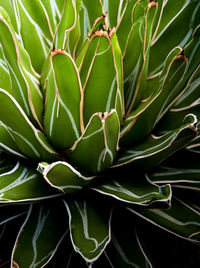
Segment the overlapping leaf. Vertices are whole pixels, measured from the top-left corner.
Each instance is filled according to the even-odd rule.
[[[18,161],[11,159],[10,161],[9,157],[1,153],[0,156],[0,202],[5,203],[26,202],[35,201],[52,198],[58,196],[59,196],[59,192],[55,191],[47,184],[39,173],[35,169],[23,164]]]
[[[30,206],[27,216],[24,222],[19,231],[13,251],[12,256],[12,260],[17,263],[21,267],[27,268],[34,267],[43,267],[47,264],[54,254],[57,248],[66,234],[68,229],[66,224],[67,220],[67,215],[65,212],[63,203],[60,201],[56,206],[52,204],[51,206],[44,204],[39,205],[37,204]],[[26,258],[22,258],[20,257],[26,254]]]
[[[152,135],[143,142],[139,144],[132,147],[124,153],[119,158],[115,166],[120,166],[126,164],[131,163],[137,168],[142,167],[143,170],[151,168],[161,162],[173,153],[180,149],[184,147],[192,140],[197,136],[198,132],[195,126],[197,122],[196,116],[190,114],[185,118],[182,126],[174,130],[169,131],[165,134],[159,137]]]
[[[46,134],[50,142],[56,147],[60,149],[66,149],[72,146],[75,141],[80,137],[81,131],[81,124],[83,125],[83,110],[82,112],[83,107],[82,88],[79,76],[78,71],[73,60],[70,55],[65,52],[61,50],[54,50],[51,55],[51,72],[49,75],[46,92],[46,106],[44,118],[44,126]]]
[[[145,209],[147,210],[139,209],[132,210],[131,208],[128,210],[137,215],[163,229],[173,234],[199,243],[200,237],[199,227],[200,227],[200,212],[189,205],[178,199],[174,199],[172,203],[172,208],[167,210],[155,209]]]
[[[40,163],[38,169],[42,174],[46,180],[51,186],[56,188],[65,193],[70,194],[82,189],[82,188],[90,183],[95,178],[93,177],[87,177],[83,175],[66,162],[62,161],[64,162],[58,161],[60,162],[55,162],[51,164],[44,163]]]
[[[126,170],[126,176],[121,181],[121,176],[124,170],[119,170],[117,175],[116,173],[116,177],[98,185],[93,186],[93,189],[103,194],[114,197],[116,199],[124,202],[146,206],[157,201],[165,203],[170,203],[171,195],[172,195],[170,185],[159,186],[153,183],[149,180],[147,176],[145,177],[143,174],[137,173],[130,175],[131,169],[130,171]]]
[[[102,113],[95,113],[91,118],[82,135],[75,143],[71,149],[71,152],[68,153],[67,156],[73,164],[78,166],[90,172],[95,173],[101,171],[111,165],[115,158],[117,154],[119,138],[119,119],[117,114],[115,110],[111,110],[110,112]]]
[[[8,66],[11,79],[12,83],[12,94],[19,103],[24,111],[30,118],[34,122],[36,121],[42,129],[41,120],[42,122],[43,104],[43,97],[40,91],[39,85],[38,76],[33,69],[31,64],[29,55],[18,40],[16,36],[7,13],[0,7],[0,40],[1,44],[6,60]]]
[[[102,253],[107,245],[110,241],[111,237],[110,236],[110,215],[111,211],[107,208],[102,211],[98,205],[95,206],[95,204],[85,200],[79,200],[75,201],[70,201],[65,203],[69,216],[70,233],[73,245],[76,252],[80,253],[85,260],[90,263],[95,261]]]
[[[27,156],[31,158],[47,160],[55,159],[56,152],[54,150],[48,143],[45,137],[41,131],[37,130],[34,126],[30,121],[24,112],[21,107],[13,97],[9,93],[2,89],[0,89],[0,100],[1,104],[0,109],[0,121],[5,125],[12,135],[18,148]],[[7,107],[9,107],[9,114],[7,111]]]

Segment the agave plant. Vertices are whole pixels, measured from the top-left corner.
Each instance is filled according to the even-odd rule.
[[[1,267],[37,268],[42,267],[147,267],[164,267],[163,263],[150,249],[147,242],[155,225],[157,233],[161,229],[175,236],[199,245],[200,235],[200,207],[198,202],[200,186],[199,146],[200,86],[200,1],[190,0],[175,1],[171,0],[45,0],[0,0],[0,201],[1,248],[0,255]],[[163,240],[162,249],[167,244]]]

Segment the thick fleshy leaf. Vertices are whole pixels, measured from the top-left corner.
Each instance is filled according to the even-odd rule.
[[[41,0],[33,1],[30,6],[30,1],[24,0],[14,0],[14,4],[15,14],[17,14],[18,26],[20,36],[21,34],[22,43],[25,48],[28,52],[30,56],[33,66],[38,73],[40,73],[45,59],[46,58],[53,39],[53,33],[50,24],[48,16],[44,7]]]
[[[66,207],[69,215],[70,234],[74,249],[89,263],[97,260],[104,250],[107,245],[110,241],[110,224],[111,212],[108,208],[104,210],[92,201],[91,202],[83,200],[77,200],[75,201],[71,201],[65,202]]]
[[[131,175],[132,170],[126,170],[126,178],[123,174],[124,174],[123,168],[120,172],[120,169],[116,175],[116,178],[108,180],[91,188],[103,194],[114,197],[118,200],[129,203],[137,204],[145,206],[150,204],[156,202],[170,203],[171,195],[172,195],[170,185],[159,186],[153,183],[149,180],[147,174],[145,177],[143,174],[137,173]],[[123,179],[120,177],[123,176]]]
[[[137,209],[133,210],[132,208],[128,208],[128,210],[155,225],[175,235],[191,240],[195,242],[200,242],[200,213],[196,210],[182,201],[174,198],[172,203],[172,207],[169,210],[151,209],[146,210],[142,209]]]
[[[12,88],[11,81],[9,73],[8,67],[6,63],[4,58],[3,53],[1,46],[0,47],[0,78],[1,76],[0,83],[0,88],[4,88],[5,89],[10,93],[12,92]]]
[[[45,132],[50,142],[56,147],[60,149],[66,149],[72,146],[75,141],[80,137],[81,131],[81,121],[83,126],[82,110],[82,88],[77,68],[71,56],[62,50],[54,50],[51,55],[51,72],[48,79],[46,93],[46,106],[44,118],[44,124]]]
[[[132,163],[135,167],[139,168],[147,169],[151,168],[161,162],[173,153],[180,149],[184,147],[192,140],[197,136],[197,130],[195,126],[197,122],[197,118],[191,114],[185,118],[182,126],[174,130],[169,131],[165,134],[161,136],[156,136],[152,135],[143,142],[137,145],[131,147],[124,153],[120,156],[115,165],[116,166],[120,166],[125,164]]]
[[[67,0],[69,1],[65,1],[63,7],[59,24],[58,25],[56,31],[54,43],[56,48],[63,48],[63,50],[66,46],[67,35],[69,31],[73,30],[76,25],[77,15],[76,9],[76,5],[75,0]]]
[[[31,64],[29,55],[19,42],[15,34],[11,24],[8,16],[4,10],[0,6],[0,41],[6,61],[8,66],[11,79],[13,92],[12,94],[20,104],[22,108],[32,121],[36,121],[42,129],[41,121],[42,123],[43,103],[43,97],[40,90],[39,86],[38,75],[34,71]]]
[[[45,179],[51,186],[56,188],[65,193],[70,194],[80,190],[85,186],[89,184],[94,177],[88,177],[84,176],[70,165],[70,163],[58,161],[60,162],[55,162],[51,164],[44,163],[40,163],[37,169],[41,172]]]
[[[47,264],[54,254],[62,240],[65,236],[67,232],[68,228],[67,222],[68,218],[62,201],[58,201],[55,203],[30,205],[29,211],[25,220],[19,231],[15,244],[12,255],[12,260],[18,264],[20,268],[21,267],[25,268],[36,267],[40,268],[45,266]]]
[[[55,35],[56,29],[61,19],[61,17],[63,12],[65,1],[66,0],[54,0],[48,1],[50,0],[44,0],[42,1],[40,0],[41,5],[44,6],[45,11],[46,9],[46,14],[48,14],[48,16],[52,30]]]
[[[72,152],[68,153],[67,156],[73,164],[82,168],[88,171],[95,173],[100,171],[106,168],[111,165],[115,158],[117,153],[118,148],[119,134],[119,121],[118,116],[115,110],[111,110],[110,112],[101,113],[97,113],[92,116],[87,126],[86,127],[85,131],[82,135],[79,140],[77,140],[71,149]]]
[[[185,46],[192,36],[192,33],[199,23],[198,16],[200,8],[196,1],[184,0],[182,1],[167,1],[164,8],[163,13],[157,35],[152,44],[150,59],[150,63],[149,70],[151,75],[159,72],[162,67],[165,58],[171,49],[177,46]]]
[[[0,147],[1,151],[11,154],[12,154],[18,157],[26,158],[22,153],[17,146],[15,142],[15,140],[6,126],[1,122],[0,125]]]
[[[124,71],[124,75],[125,79],[128,78],[128,90],[125,90],[126,100],[127,98],[126,106],[128,114],[139,104],[140,100],[146,98],[146,93],[145,91],[147,74],[148,70],[149,54],[150,47],[152,34],[152,28],[158,4],[153,1],[144,0],[146,1],[137,1],[133,8],[131,22],[132,26],[128,35],[123,55]],[[119,26],[118,32],[120,32],[120,28]]]
[[[0,203],[5,203],[26,202],[35,201],[52,198],[61,195],[46,183],[41,175],[33,168],[26,165],[22,164],[18,161],[14,160],[10,160],[7,155],[1,153],[0,156]]]
[[[53,149],[48,143],[43,133],[35,128],[17,102],[9,93],[2,89],[0,89],[0,120],[7,128],[13,137],[17,146],[24,154],[32,159],[38,159],[47,161],[50,160],[55,159],[56,152]],[[9,113],[6,111],[9,106]]]
[[[84,98],[84,121],[86,125],[93,114],[97,112],[107,112],[112,109],[116,109],[121,121],[124,113],[123,87],[123,83],[122,79],[123,77],[122,60],[121,51],[117,39],[116,33],[114,33],[114,30],[110,31],[97,30],[96,32],[91,35],[90,40],[83,48],[84,54],[80,52],[81,56],[81,61],[77,58],[80,75],[83,88]],[[94,88],[94,83],[95,85],[95,91]],[[107,17],[102,17],[105,19]]]
[[[181,80],[180,77],[182,77],[184,73],[185,69],[185,57],[181,55],[182,49],[181,47],[177,47],[171,51],[167,58],[163,69],[160,75],[152,85],[153,91],[152,88],[150,93],[149,91],[149,97],[142,101],[134,111],[126,118],[124,126],[121,134],[122,136],[122,143],[132,143],[139,140],[142,140],[148,136],[152,130],[162,111],[166,102],[166,100],[177,86],[177,79]],[[141,134],[141,128],[143,128],[143,132]],[[143,127],[145,123],[145,129]]]

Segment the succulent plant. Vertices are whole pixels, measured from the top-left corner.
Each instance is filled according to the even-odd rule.
[[[153,255],[147,242],[154,226],[178,237],[199,244],[200,236],[200,210],[199,201],[200,179],[199,129],[200,101],[200,2],[193,0],[174,1],[170,0],[44,0],[0,0],[0,205],[1,244],[0,259],[0,267],[38,268],[43,267],[133,267],[164,267],[162,261]]]

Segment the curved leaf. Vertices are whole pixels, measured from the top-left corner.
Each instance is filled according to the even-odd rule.
[[[83,88],[84,100],[84,121],[86,125],[90,118],[94,113],[99,112],[107,112],[112,109],[116,109],[121,120],[124,113],[123,87],[122,80],[123,73],[122,69],[122,65],[121,52],[117,39],[116,35],[113,31],[109,32],[100,30],[92,34],[90,42],[86,44],[86,47],[83,47],[84,53],[81,63],[78,64],[80,73],[81,80]],[[94,88],[94,83],[95,85],[95,91]]]
[[[84,176],[69,164],[67,162],[63,162],[59,161],[60,162],[55,162],[51,164],[44,163],[40,163],[38,167],[38,169],[42,174],[47,182],[53,187],[54,187],[59,190],[68,194],[70,194],[80,190],[85,186],[89,184],[95,178],[93,177],[86,177]]]
[[[91,172],[95,173],[100,171],[108,167],[114,160],[116,156],[118,148],[119,134],[119,121],[118,116],[115,110],[111,110],[110,112],[101,113],[97,113],[92,116],[84,132],[78,141],[77,140],[71,149],[72,152],[68,152],[67,156],[73,164],[79,166],[84,169]]]
[[[46,134],[50,142],[56,147],[60,149],[66,149],[72,146],[75,141],[80,137],[81,129],[81,123],[83,126],[82,109],[82,88],[79,76],[78,71],[73,60],[70,55],[65,52],[61,50],[54,50],[51,55],[51,71],[50,75],[48,79],[46,93],[46,107],[44,117],[44,126]]]
[[[36,121],[42,129],[41,121],[42,123],[43,103],[43,97],[40,91],[39,85],[38,76],[33,70],[28,53],[26,51],[21,45],[17,38],[11,25],[10,20],[8,16],[4,10],[0,6],[0,41],[5,57],[9,70],[12,83],[12,94],[20,104],[22,108],[32,121]]]
[[[119,166],[130,163],[135,162],[134,166],[138,168],[149,169],[161,162],[170,155],[180,149],[186,146],[189,142],[195,138],[198,133],[196,127],[197,119],[194,115],[190,114],[185,118],[182,126],[174,130],[169,131],[165,134],[161,136],[157,137],[152,135],[143,142],[139,144],[132,147],[124,153],[119,158],[114,166]]]
[[[69,216],[70,233],[73,246],[76,252],[77,252],[89,263],[97,260],[104,250],[107,245],[110,241],[110,224],[111,212],[106,210],[102,212],[92,201],[92,205],[90,202],[83,200],[79,201],[74,201],[64,202],[67,209]]]
[[[21,36],[21,41],[24,47],[28,52],[30,56],[33,66],[38,73],[40,73],[45,59],[46,58],[53,39],[53,35],[49,20],[46,11],[43,6],[41,0],[37,0],[31,3],[31,6],[29,1],[25,0],[14,0],[14,4],[15,12],[18,16],[17,17],[19,32]]]
[[[2,151],[7,153],[12,154],[19,157],[26,158],[21,152],[17,146],[15,140],[6,126],[0,122],[0,148]]]
[[[177,84],[177,78],[181,81],[180,77],[184,76],[185,68],[185,62],[186,60],[184,56],[180,55],[182,51],[182,47],[177,47],[171,51],[167,58],[165,62],[164,68],[159,76],[152,85],[153,91],[149,92],[149,96],[145,99],[141,101],[137,108],[131,113],[127,117],[121,133],[122,137],[121,143],[133,142],[140,140],[142,140],[148,136],[152,130],[162,111],[166,102],[173,91],[176,90]],[[141,134],[141,128],[143,128],[143,132]],[[145,129],[143,127],[145,123]]]
[[[154,40],[152,46],[150,56],[150,63],[149,67],[150,75],[157,73],[162,67],[165,58],[169,51],[176,46],[185,46],[192,36],[192,33],[199,23],[198,16],[200,5],[196,1],[184,0],[182,1],[176,1],[176,3],[173,1],[167,1],[163,11],[163,17],[162,15],[160,26],[158,30],[157,36]]]
[[[123,202],[131,203],[146,206],[152,203],[157,202],[163,202],[170,203],[171,195],[172,195],[170,185],[159,186],[151,182],[148,177],[140,174],[135,174],[136,178],[128,174],[128,170],[126,170],[126,177],[122,181],[120,176],[116,175],[116,178],[107,181],[98,185],[98,184],[91,188],[101,193],[106,195],[111,196]],[[118,171],[119,175],[121,173]]]
[[[0,88],[4,88],[5,89],[10,93],[12,94],[11,91],[12,93],[12,88],[10,76],[7,64],[6,63],[4,58],[3,53],[1,46],[0,47],[0,78],[1,76],[0,83]]]
[[[59,195],[59,193],[55,191],[47,184],[39,173],[33,168],[19,162],[15,160],[10,161],[7,155],[1,153],[0,156],[0,203],[5,203],[26,202],[35,201],[52,198]]]
[[[56,29],[55,38],[54,43],[56,48],[62,48],[64,49],[66,45],[67,35],[69,31],[73,30],[76,25],[77,17],[76,7],[75,0],[69,0],[67,1],[65,0],[64,3],[60,19],[60,21]]]
[[[12,260],[19,265],[19,267],[29,268],[32,267],[36,267],[40,268],[45,266],[49,261],[55,253],[59,245],[65,236],[67,232],[68,227],[65,223],[67,220],[67,215],[64,211],[64,207],[61,201],[55,204],[43,205],[30,205],[29,211],[25,220],[18,234],[13,251],[12,256]],[[23,257],[25,253],[26,258]]]
[[[1,101],[0,110],[0,119],[10,132],[14,138],[15,142],[17,146],[24,154],[32,159],[38,159],[42,160],[43,159],[46,161],[50,160],[55,159],[56,152],[53,149],[47,142],[45,136],[38,130],[37,130],[29,120],[26,115],[17,102],[9,93],[2,89],[0,89],[0,103]],[[7,107],[9,107],[9,114],[7,111]]]
[[[199,226],[200,228],[200,213],[196,210],[182,201],[178,199],[173,199],[172,206],[169,210],[151,209],[146,210],[140,209],[134,209],[128,208],[128,210],[137,215],[141,217],[151,223],[173,234],[192,241],[199,243],[200,237]]]

